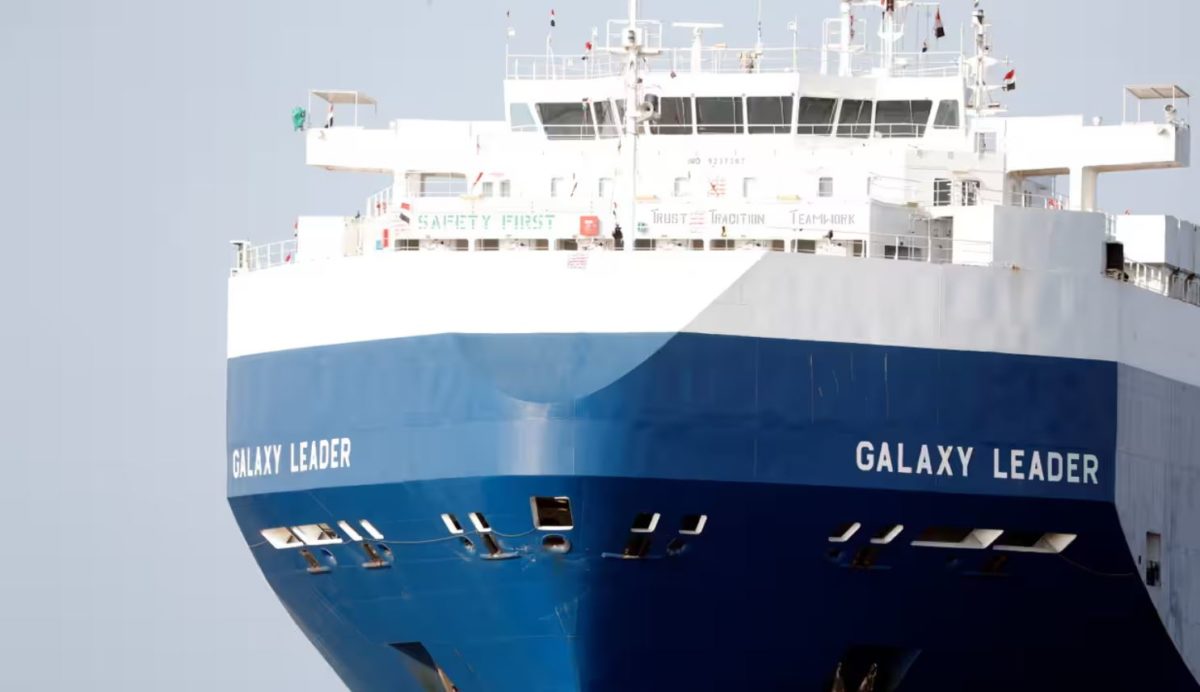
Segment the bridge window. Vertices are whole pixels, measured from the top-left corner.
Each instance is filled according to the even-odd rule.
[[[798,123],[797,134],[804,135],[820,135],[827,136],[832,134],[832,127],[837,106],[837,100],[830,98],[815,98],[805,97],[800,99],[798,113]]]
[[[696,110],[698,129],[699,134],[734,134],[742,132],[744,120],[742,99],[738,97],[697,97],[696,102]]]
[[[565,178],[557,177],[550,180],[550,197],[560,197],[564,195],[566,191],[565,186]]]
[[[613,193],[613,179],[611,178],[603,177],[598,179],[598,196],[603,199],[610,198]]]
[[[915,101],[878,101],[875,122],[875,132],[884,137],[893,138],[907,138],[923,136],[932,110],[932,101],[926,100]]]
[[[616,112],[611,103],[608,100],[594,101],[595,118],[600,138],[615,138],[620,136],[620,127]]]
[[[923,251],[921,247],[904,246],[901,240],[899,245],[885,245],[884,250],[884,255],[885,259],[891,259],[921,261],[923,260]]]
[[[958,101],[952,100],[940,100],[934,123],[934,129],[956,129],[960,126],[959,107]]]
[[[977,206],[979,199],[979,193],[981,185],[979,180],[969,179],[961,181],[962,197],[962,206]]]
[[[465,175],[444,173],[422,173],[420,177],[420,197],[458,197],[468,193],[468,187]]]
[[[586,101],[562,103],[545,103],[537,104],[537,109],[546,135],[549,140],[579,140],[594,139],[596,135],[590,107]]]
[[[647,98],[651,103],[656,105],[656,111],[659,115],[657,122],[652,121],[650,127],[651,133],[661,135],[685,135],[692,134],[693,126],[692,102],[690,97],[680,97],[660,98],[652,95]]]
[[[501,180],[499,186],[499,197],[511,197],[511,180]]]
[[[826,198],[833,197],[834,182],[832,177],[821,177],[819,180],[818,191],[819,197]]]
[[[510,124],[512,132],[536,132],[538,129],[537,123],[527,103],[514,103],[510,105]]]
[[[747,110],[750,134],[789,134],[794,100],[792,96],[780,96],[778,97],[747,97]]]
[[[873,106],[873,102],[868,100],[852,100],[848,99],[843,101],[838,122],[837,136],[852,138],[866,138],[870,137]]]
[[[935,179],[933,182],[933,206],[950,206],[952,197],[951,186],[951,180],[947,179]]]
[[[677,177],[674,181],[673,193],[675,197],[687,197],[690,193],[690,182],[688,177]]]

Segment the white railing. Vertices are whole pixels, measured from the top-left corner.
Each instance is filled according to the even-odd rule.
[[[896,177],[877,175],[870,178],[870,195],[874,200],[894,204],[914,204],[926,207],[945,207],[999,205],[1055,210],[1070,210],[1070,198],[1059,194],[1046,195],[1029,192],[1019,192],[1006,195],[1004,191],[983,186],[979,181],[946,178],[933,181],[920,181]]]
[[[235,257],[234,273],[258,271],[295,262],[297,258],[297,240],[293,238],[288,240],[274,242],[257,246],[239,245]]]
[[[394,186],[389,186],[368,197],[366,203],[366,216],[371,217],[383,216],[387,214],[392,205]]]
[[[813,48],[771,48],[758,51],[752,48],[708,47],[700,49],[699,54],[691,48],[669,48],[656,55],[645,57],[643,72],[647,79],[691,72],[695,63],[701,73],[710,74],[754,73],[836,73],[838,55]],[[594,50],[585,54],[511,54],[507,56],[506,77],[511,80],[562,79],[583,79],[621,76],[625,67],[622,57],[603,50]],[[898,53],[892,75],[912,77],[941,77],[960,75],[962,68],[962,55],[956,52]],[[874,74],[882,60],[882,55],[873,53],[856,53],[853,75],[860,76]]]
[[[492,237],[427,237],[414,235],[401,231],[389,236],[386,247],[376,247],[375,252],[451,251],[468,252],[544,251],[573,253],[584,250],[601,251],[763,251],[946,264],[950,263],[988,265],[991,261],[991,244],[984,241],[966,241],[917,232],[890,234],[841,231],[817,238],[792,228],[763,228],[753,232],[730,237],[707,233],[698,233],[688,236],[657,237],[640,233],[619,243],[610,237],[550,237],[513,239]],[[262,245],[240,247],[235,259],[234,274],[257,271],[293,263],[297,260],[297,244],[295,239]],[[359,252],[346,252],[347,256],[363,254]]]
[[[1020,192],[1012,195],[1009,201],[1009,205],[1026,208],[1058,210],[1070,210],[1070,199],[1066,195],[1056,194],[1049,194],[1045,195],[1028,192]]]
[[[1120,278],[1140,288],[1168,297],[1195,305],[1200,305],[1200,278],[1186,271],[1178,270],[1168,266],[1149,264],[1125,260],[1125,275]]]

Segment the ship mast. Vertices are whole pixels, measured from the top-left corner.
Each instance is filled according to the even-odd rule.
[[[972,93],[972,97],[968,107],[972,109],[980,116],[986,115],[998,108],[999,104],[992,101],[991,94],[993,88],[987,84],[988,69],[1000,62],[990,55],[991,49],[988,33],[988,25],[985,19],[984,10],[977,4],[972,15],[972,19],[975,37],[975,54],[969,61],[972,67],[972,82],[969,87]]]
[[[632,250],[637,226],[638,131],[643,117],[642,113],[643,91],[641,73],[641,58],[648,53],[644,49],[644,36],[638,28],[638,0],[628,0],[629,22],[624,34],[620,50],[625,54],[626,64],[624,72],[625,82],[625,143],[623,148],[626,159],[625,168],[628,189],[624,213],[619,215],[620,223],[625,229],[625,249]]]
[[[882,59],[881,70],[885,76],[892,76],[896,66],[896,52],[897,46],[904,36],[904,24],[897,21],[896,12],[905,10],[912,4],[912,0],[884,0],[884,13],[879,34],[882,45]]]

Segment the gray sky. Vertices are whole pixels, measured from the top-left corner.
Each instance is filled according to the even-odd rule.
[[[339,683],[275,601],[236,531],[224,499],[225,282],[233,237],[265,241],[288,237],[296,214],[352,213],[385,181],[304,169],[301,139],[290,131],[289,113],[311,87],[361,89],[381,99],[378,124],[395,117],[500,118],[505,8],[513,10],[517,49],[541,51],[550,0],[316,1],[8,0],[0,17],[0,217],[5,225],[0,290],[0,426],[5,472],[0,484],[0,518],[5,528],[0,559],[0,669],[5,688],[28,690],[335,690]],[[1017,114],[1083,113],[1118,120],[1123,83],[1176,82],[1200,90],[1200,64],[1188,49],[1200,12],[1196,0],[1130,4],[1089,0],[989,0],[998,52],[1016,59],[1020,87],[1010,101]],[[1165,211],[1200,221],[1196,171],[1171,171],[1102,178],[1101,205],[1111,211]],[[647,10],[661,20],[721,20],[729,28],[711,38],[745,46],[753,43],[753,1],[649,0]],[[834,0],[764,1],[767,45],[789,46],[788,19],[800,17],[802,45],[817,45],[820,19],[837,11]],[[623,11],[624,1],[563,0],[557,7],[559,50],[583,43],[592,27]],[[952,36],[970,9],[970,0],[947,0],[943,12]]]

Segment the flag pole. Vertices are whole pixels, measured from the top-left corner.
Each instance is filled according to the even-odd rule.
[[[622,235],[628,238],[623,249],[632,250],[637,226],[637,211],[638,139],[641,116],[642,95],[641,60],[643,52],[642,37],[638,29],[638,0],[628,0],[629,19],[623,42],[623,46],[626,57],[625,82],[625,138],[626,172],[628,192],[626,209],[622,215],[626,232]]]

